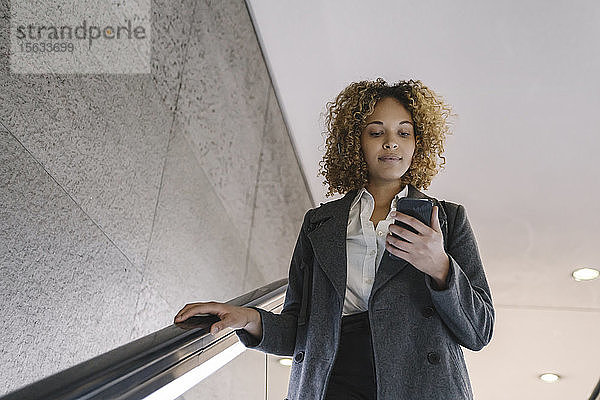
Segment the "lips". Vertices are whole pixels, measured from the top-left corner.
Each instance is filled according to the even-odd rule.
[[[383,156],[378,158],[380,159],[378,160],[387,161],[399,161],[400,159],[400,157],[396,156]]]

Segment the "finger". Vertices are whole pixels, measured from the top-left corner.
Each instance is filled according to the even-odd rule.
[[[401,237],[404,239],[408,240],[408,242],[412,243],[417,240],[419,240],[420,236],[406,229],[394,224],[391,224],[389,228],[390,234],[389,232],[388,237],[391,237],[392,239],[399,240],[401,240],[392,235],[392,233]]]
[[[225,325],[223,325],[225,320],[223,320],[210,326],[210,334],[214,335],[225,327]]]
[[[186,304],[182,309],[178,311],[174,318],[174,322],[180,322],[182,317],[186,311],[187,310],[188,310],[191,305],[190,304]]]
[[[217,322],[212,325],[210,329],[210,333],[214,335],[218,332],[228,327],[234,327],[234,328],[240,325],[240,323],[236,324],[232,315],[228,313],[224,315],[221,321]]]
[[[392,249],[396,250],[396,249],[404,253],[406,253],[410,252],[410,247],[412,244],[408,242],[403,241],[403,240],[392,237],[388,237],[386,241],[386,247],[387,249],[390,245]]]
[[[393,245],[387,242],[386,241],[385,247],[388,252],[409,262],[412,262],[408,259],[410,258],[410,253],[401,249],[397,248]]]
[[[218,315],[223,312],[223,304],[215,302],[202,302],[198,303],[193,303],[185,306],[175,318],[175,322],[181,322],[192,316],[202,313],[209,314],[214,314]]]
[[[392,215],[395,219],[406,223],[412,227],[419,233],[421,233],[425,232],[430,228],[419,220],[411,216],[395,211],[394,211]]]
[[[441,226],[440,226],[438,214],[439,214],[439,210],[438,206],[433,206],[432,217],[431,222],[431,226],[435,231],[440,232],[441,232]]]

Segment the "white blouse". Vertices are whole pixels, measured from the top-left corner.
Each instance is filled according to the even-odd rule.
[[[373,197],[366,188],[361,189],[357,194],[350,208],[347,226],[346,246],[347,254],[347,276],[345,297],[342,315],[348,315],[368,310],[368,301],[375,277],[376,272],[385,250],[386,237],[389,229],[389,225],[394,222],[389,213],[396,209],[397,199],[408,196],[408,185],[405,185],[404,189],[397,193],[393,199],[386,219],[379,221],[376,228],[370,219],[374,210],[375,202]]]

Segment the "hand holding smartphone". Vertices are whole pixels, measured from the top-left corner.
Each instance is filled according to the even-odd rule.
[[[413,217],[417,219],[426,225],[430,226],[433,207],[433,202],[429,199],[419,199],[403,197],[397,201],[396,207],[396,211]],[[414,233],[419,233],[413,227],[399,220],[395,220],[395,224]],[[402,260],[402,259],[388,252],[389,256],[393,259],[398,260]],[[393,233],[392,234],[394,237],[404,241],[408,241]]]

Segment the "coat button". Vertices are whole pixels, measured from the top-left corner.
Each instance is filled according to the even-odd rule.
[[[422,315],[426,318],[430,318],[434,313],[434,308],[430,306],[427,306],[422,309]]]
[[[299,363],[303,361],[304,356],[304,352],[302,351],[301,351],[295,355],[294,360]]]
[[[437,353],[433,352],[429,352],[427,356],[428,362],[432,364],[439,364],[440,360],[440,356]]]

